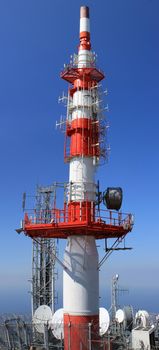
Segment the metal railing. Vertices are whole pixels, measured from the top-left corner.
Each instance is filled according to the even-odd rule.
[[[83,223],[87,223],[105,224],[115,226],[121,226],[126,228],[127,225],[132,226],[133,224],[133,218],[131,214],[122,213],[110,210],[100,209],[99,210],[93,207],[94,203],[90,207],[90,202],[86,202],[84,207],[81,202],[81,208],[75,206],[69,207],[69,205],[65,204],[65,207],[62,209],[55,208],[51,210],[41,210],[37,213],[36,209],[32,209],[27,211],[24,218],[24,223],[28,225],[29,224],[31,225],[51,223],[53,225],[65,223],[65,224],[79,222]]]
[[[95,331],[94,331],[91,323],[85,324],[67,324],[63,327],[61,335],[61,339],[56,339],[53,334],[53,333],[48,324],[43,324],[42,322],[42,327],[44,327],[44,332],[42,333],[37,332],[32,322],[26,323],[27,322],[18,323],[16,318],[13,320],[8,320],[0,324],[0,350],[32,350],[36,349],[40,350],[52,350],[50,349],[59,350],[64,350],[64,342],[63,337],[66,336],[68,345],[65,347],[69,350],[75,348],[83,350],[96,350],[99,348],[102,350],[106,350],[108,341],[107,339],[99,339],[99,328]]]

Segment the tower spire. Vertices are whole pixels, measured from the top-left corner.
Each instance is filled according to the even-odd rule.
[[[91,46],[90,41],[90,23],[89,12],[89,8],[86,6],[82,6],[80,9],[80,49],[90,50]]]

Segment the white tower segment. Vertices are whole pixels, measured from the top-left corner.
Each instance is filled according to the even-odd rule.
[[[92,237],[79,237],[73,236],[68,238],[64,258],[64,263],[67,268],[64,272],[63,279],[64,290],[63,291],[64,296],[63,298],[64,312],[72,316],[89,316],[98,314],[99,304],[99,285],[98,262],[98,254],[94,238]]]

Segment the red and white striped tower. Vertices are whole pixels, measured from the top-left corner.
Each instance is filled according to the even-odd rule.
[[[103,73],[96,67],[95,62],[94,55],[91,50],[90,35],[90,26],[89,11],[88,7],[82,6],[80,12],[80,42],[78,51],[78,55],[74,56],[74,60],[72,65],[67,65],[61,74],[61,78],[70,83],[68,93],[68,98],[65,145],[69,142],[69,152],[66,152],[65,146],[65,160],[69,162],[69,173],[68,196],[67,204],[64,198],[64,209],[59,209],[56,205],[56,194],[53,207],[49,214],[49,222],[46,222],[46,215],[45,211],[40,213],[40,217],[36,215],[36,210],[33,211],[33,217],[25,213],[21,228],[16,230],[18,233],[23,232],[32,238],[54,238],[67,239],[64,258],[63,289],[64,323],[64,346],[65,350],[83,350],[90,349],[92,342],[98,340],[99,328],[99,283],[98,254],[95,239],[114,238],[121,241],[133,228],[132,214],[123,214],[120,212],[113,213],[112,209],[119,210],[121,205],[122,197],[121,190],[116,199],[113,195],[108,195],[106,202],[107,206],[110,210],[100,210],[100,199],[96,197],[97,188],[95,181],[95,174],[96,168],[100,159],[104,154],[105,149],[100,142],[100,135],[104,133],[104,128],[100,114],[101,110],[99,99],[98,84],[104,77]],[[98,210],[94,207],[98,202]],[[103,193],[103,202],[105,197]]]
[[[96,72],[92,74],[94,67],[90,41],[90,29],[89,8],[84,6],[80,10],[80,42],[77,59],[77,66],[72,69],[75,77],[72,82],[71,71],[65,72],[64,79],[71,82],[73,85],[69,92],[69,103],[71,103],[71,116],[69,113],[69,118],[66,132],[68,137],[70,137],[70,147],[69,160],[70,164],[69,171],[68,211],[69,221],[82,221],[86,220],[91,221],[94,215],[96,195],[95,172],[99,157],[99,142],[97,114],[93,104],[95,100],[97,92],[97,85]],[[88,337],[97,339],[99,328],[99,287],[98,254],[94,236],[81,236],[76,234],[68,237],[65,251],[64,262],[67,268],[63,274],[63,296],[64,318],[64,346],[65,350],[70,349],[77,350],[88,348]],[[91,335],[89,328],[91,326]]]

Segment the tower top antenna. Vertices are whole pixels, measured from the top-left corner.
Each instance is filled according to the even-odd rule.
[[[80,9],[80,18],[87,17],[85,18],[89,18],[89,7],[85,6],[81,6]]]

